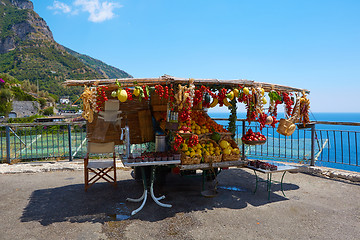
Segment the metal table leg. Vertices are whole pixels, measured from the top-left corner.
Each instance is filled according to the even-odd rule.
[[[169,208],[173,206],[169,204],[164,204],[158,201],[164,199],[165,197],[164,195],[157,198],[158,197],[155,197],[153,190],[153,186],[155,178],[155,172],[156,168],[152,166],[151,169],[151,184],[150,191],[152,199],[156,202],[155,203],[159,205],[160,206],[164,207],[168,207]]]
[[[256,183],[255,190],[252,192],[255,194],[257,190],[258,184],[258,177],[256,172],[254,169],[254,173],[256,177]]]
[[[281,182],[281,190],[284,196],[286,197],[286,196],[283,190],[283,180],[286,172],[285,170],[282,176],[280,184]]]
[[[268,197],[268,201],[270,201],[271,184],[272,180],[272,173],[268,173],[267,176],[267,183]]]
[[[147,200],[148,188],[145,171],[144,167],[140,167],[143,180],[143,183],[144,191],[141,197],[137,199],[129,198],[125,199],[128,201],[133,202],[138,202],[143,201],[140,207],[132,211],[131,215],[134,215],[140,211],[141,211],[145,204]],[[158,201],[165,198],[165,196],[155,197],[154,193],[154,189],[155,173],[156,168],[155,166],[151,166],[150,186],[150,193],[151,197],[155,202],[157,204],[162,207],[167,207],[169,208],[173,206],[169,204],[164,204]]]
[[[148,191],[147,188],[147,184],[145,172],[144,167],[141,167],[141,171],[143,180],[143,183],[144,191],[141,197],[137,199],[128,198],[125,200],[132,202],[140,202],[142,199],[143,201],[139,208],[138,208],[133,211],[132,211],[131,215],[134,215],[140,211],[141,211],[145,204],[147,200],[147,195]]]

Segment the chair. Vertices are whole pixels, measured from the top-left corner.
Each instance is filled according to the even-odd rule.
[[[116,177],[116,165],[115,144],[114,142],[102,143],[88,142],[87,153],[84,162],[85,186],[85,192],[96,182],[101,179],[104,179],[115,187],[117,186]],[[99,160],[89,159],[90,154],[103,154],[106,153],[113,153],[113,160]],[[89,173],[91,172],[96,174],[89,179]],[[109,175],[110,171],[114,171],[113,177]]]

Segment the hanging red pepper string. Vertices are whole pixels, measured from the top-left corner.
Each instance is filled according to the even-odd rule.
[[[273,120],[271,124],[271,125],[274,129],[276,126],[275,125],[279,122],[276,118],[275,116],[270,116],[274,119]]]
[[[260,113],[258,117],[258,121],[260,124],[260,132],[265,126],[266,122],[267,114],[266,115],[263,111],[262,113]]]
[[[289,118],[292,114],[292,106],[294,103],[292,99],[290,97],[288,93],[284,92],[282,93],[283,99],[284,104],[285,102],[285,108],[287,116],[289,116]]]

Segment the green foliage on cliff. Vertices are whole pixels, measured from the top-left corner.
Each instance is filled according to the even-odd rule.
[[[131,78],[132,76],[124,71],[109,65],[108,65],[101,61],[86,55],[78,53],[68,48],[64,47],[67,52],[78,59],[80,59],[83,63],[92,68],[103,72],[107,75],[107,78]]]
[[[14,32],[12,30],[12,26],[19,23],[23,22],[27,19],[28,10],[23,10],[10,6],[9,2],[7,5],[0,7],[0,39],[4,39],[9,36],[14,36]]]

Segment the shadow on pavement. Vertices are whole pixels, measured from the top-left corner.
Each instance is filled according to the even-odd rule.
[[[206,198],[201,195],[202,186],[200,177],[181,177],[178,175],[169,174],[166,179],[166,185],[155,186],[155,195],[158,196],[165,194],[166,198],[160,202],[172,204],[173,208],[164,208],[157,205],[149,196],[145,206],[141,211],[134,216],[130,216],[131,211],[139,207],[141,203],[134,203],[126,202],[126,197],[136,198],[140,197],[143,191],[141,184],[134,180],[130,180],[118,181],[118,185],[117,189],[113,188],[110,184],[100,182],[91,187],[88,192],[84,192],[84,184],[70,185],[56,188],[44,189],[34,191],[30,197],[28,205],[24,210],[21,218],[21,222],[38,221],[43,225],[48,225],[53,223],[66,221],[73,222],[98,222],[102,223],[116,219],[117,215],[124,216],[133,219],[137,219],[154,222],[173,216],[180,212],[205,211],[218,208],[240,209],[244,208],[249,204],[256,206],[268,204],[266,187],[265,184],[260,184],[256,193],[252,192],[255,185],[255,176],[241,169],[224,170],[224,171],[218,175],[218,195],[213,198]],[[276,193],[271,192],[271,196],[270,202],[275,202],[287,200],[280,192]],[[284,191],[295,190],[299,188],[296,184],[283,183]],[[273,184],[272,191],[280,191],[280,184]]]

